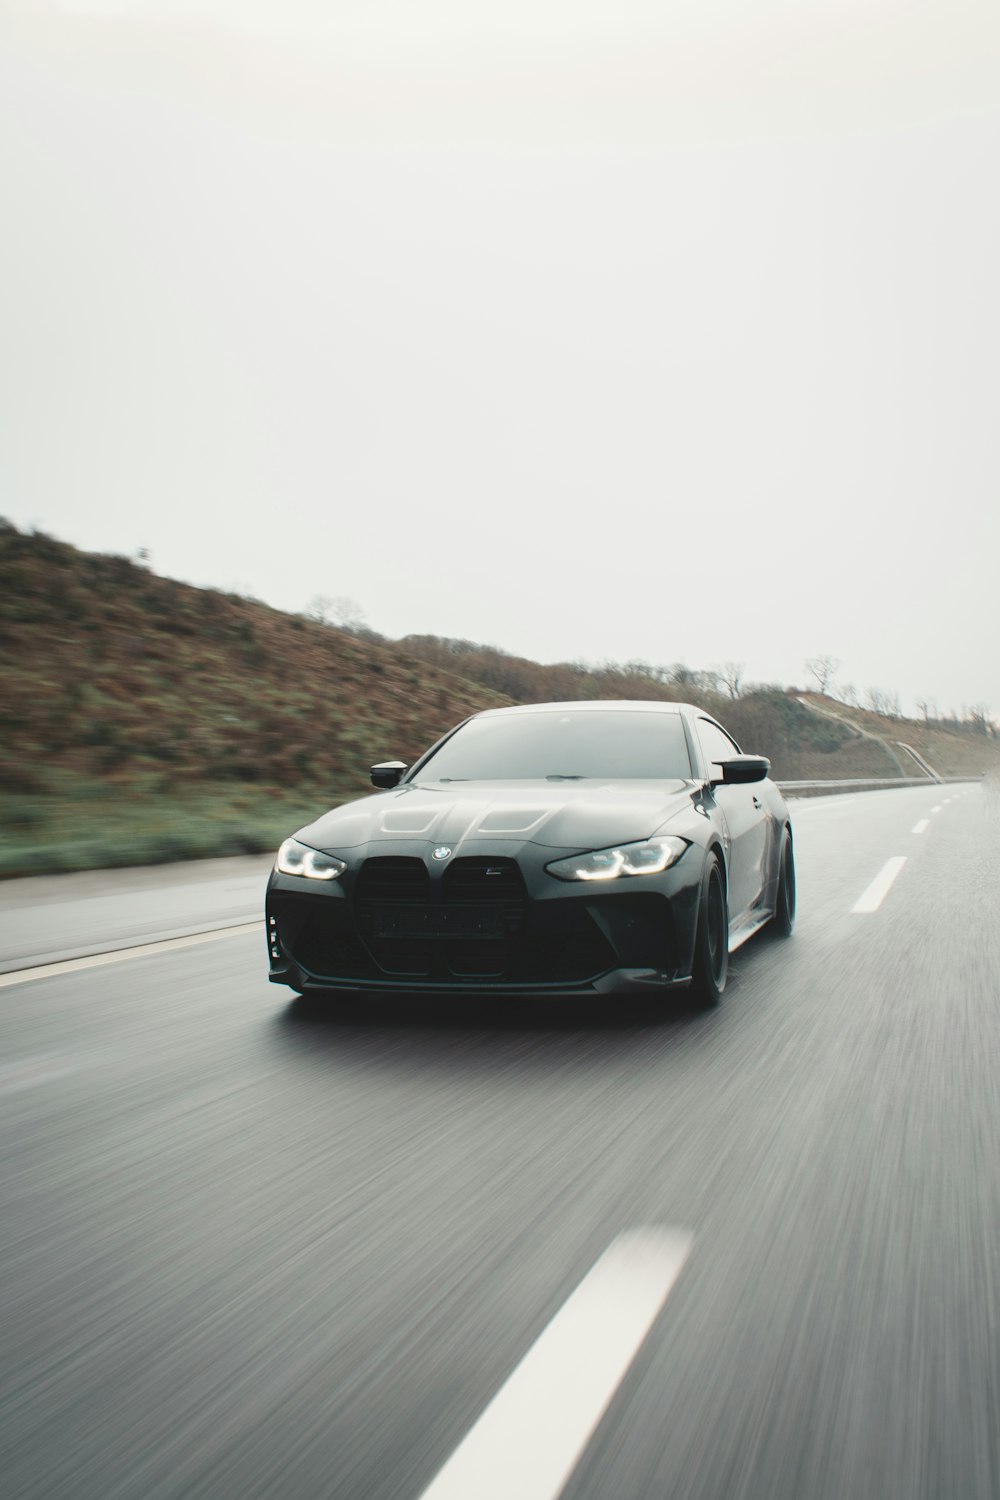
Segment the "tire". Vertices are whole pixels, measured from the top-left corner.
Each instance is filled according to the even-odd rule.
[[[721,865],[717,856],[713,854],[709,858],[699,908],[691,989],[697,1003],[707,1007],[717,1005],[726,986],[728,968],[728,947],[729,933],[728,906]]]
[[[796,913],[796,887],[794,857],[791,837],[787,829],[783,829],[779,858],[778,884],[776,896],[775,911],[770,928],[777,936],[786,937],[791,935],[794,929]]]

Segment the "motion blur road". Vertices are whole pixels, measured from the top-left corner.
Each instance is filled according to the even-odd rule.
[[[8,883],[0,888],[0,1258],[0,1481],[6,1499],[147,1500],[199,1496],[418,1500],[598,1260],[630,1230],[666,1229],[691,1238],[686,1260],[663,1285],[625,1375],[610,1375],[606,1412],[570,1465],[565,1500],[916,1500],[996,1500],[1000,1493],[1000,921],[1000,808],[995,790],[981,785],[897,790],[793,803],[800,886],[799,926],[791,941],[757,938],[735,955],[722,1007],[706,1015],[675,998],[659,1007],[386,1003],[305,1003],[268,984],[262,931],[190,934],[252,919],[263,897],[264,862]],[[544,1439],[574,1413],[573,1368],[536,1398],[542,1436],[510,1426],[469,1460],[484,1466],[468,1500],[480,1500],[506,1450],[542,1472]],[[98,951],[178,934],[186,941],[107,960]],[[9,972],[94,951],[88,967]],[[595,1323],[584,1363],[599,1372],[607,1344]],[[862,912],[852,909],[893,859],[893,864]]]

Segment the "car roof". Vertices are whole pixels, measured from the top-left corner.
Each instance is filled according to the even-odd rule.
[[[480,717],[570,710],[648,712],[675,714],[684,713],[693,715],[705,713],[692,704],[660,700],[572,700],[568,701],[520,705],[484,710],[473,717]]]

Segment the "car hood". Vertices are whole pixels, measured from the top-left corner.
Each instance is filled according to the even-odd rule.
[[[584,782],[540,782],[444,784],[410,784],[333,809],[295,835],[309,846],[332,853],[378,842],[397,845],[401,842],[448,844],[457,851],[462,844],[489,842],[533,843],[548,848],[579,850],[641,840],[657,832],[665,822],[690,805],[695,783],[684,781],[623,781],[602,783],[592,779]]]

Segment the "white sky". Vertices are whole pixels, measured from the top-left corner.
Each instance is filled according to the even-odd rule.
[[[93,550],[150,552],[157,572],[244,591],[295,611],[319,593],[357,598],[375,629],[467,636],[541,659],[745,660],[750,679],[804,682],[803,658],[825,650],[843,659],[840,681],[935,698],[942,710],[982,701],[1000,709],[1000,456],[1000,9],[993,0],[425,0],[4,0],[0,9],[0,290],[0,512]]]

